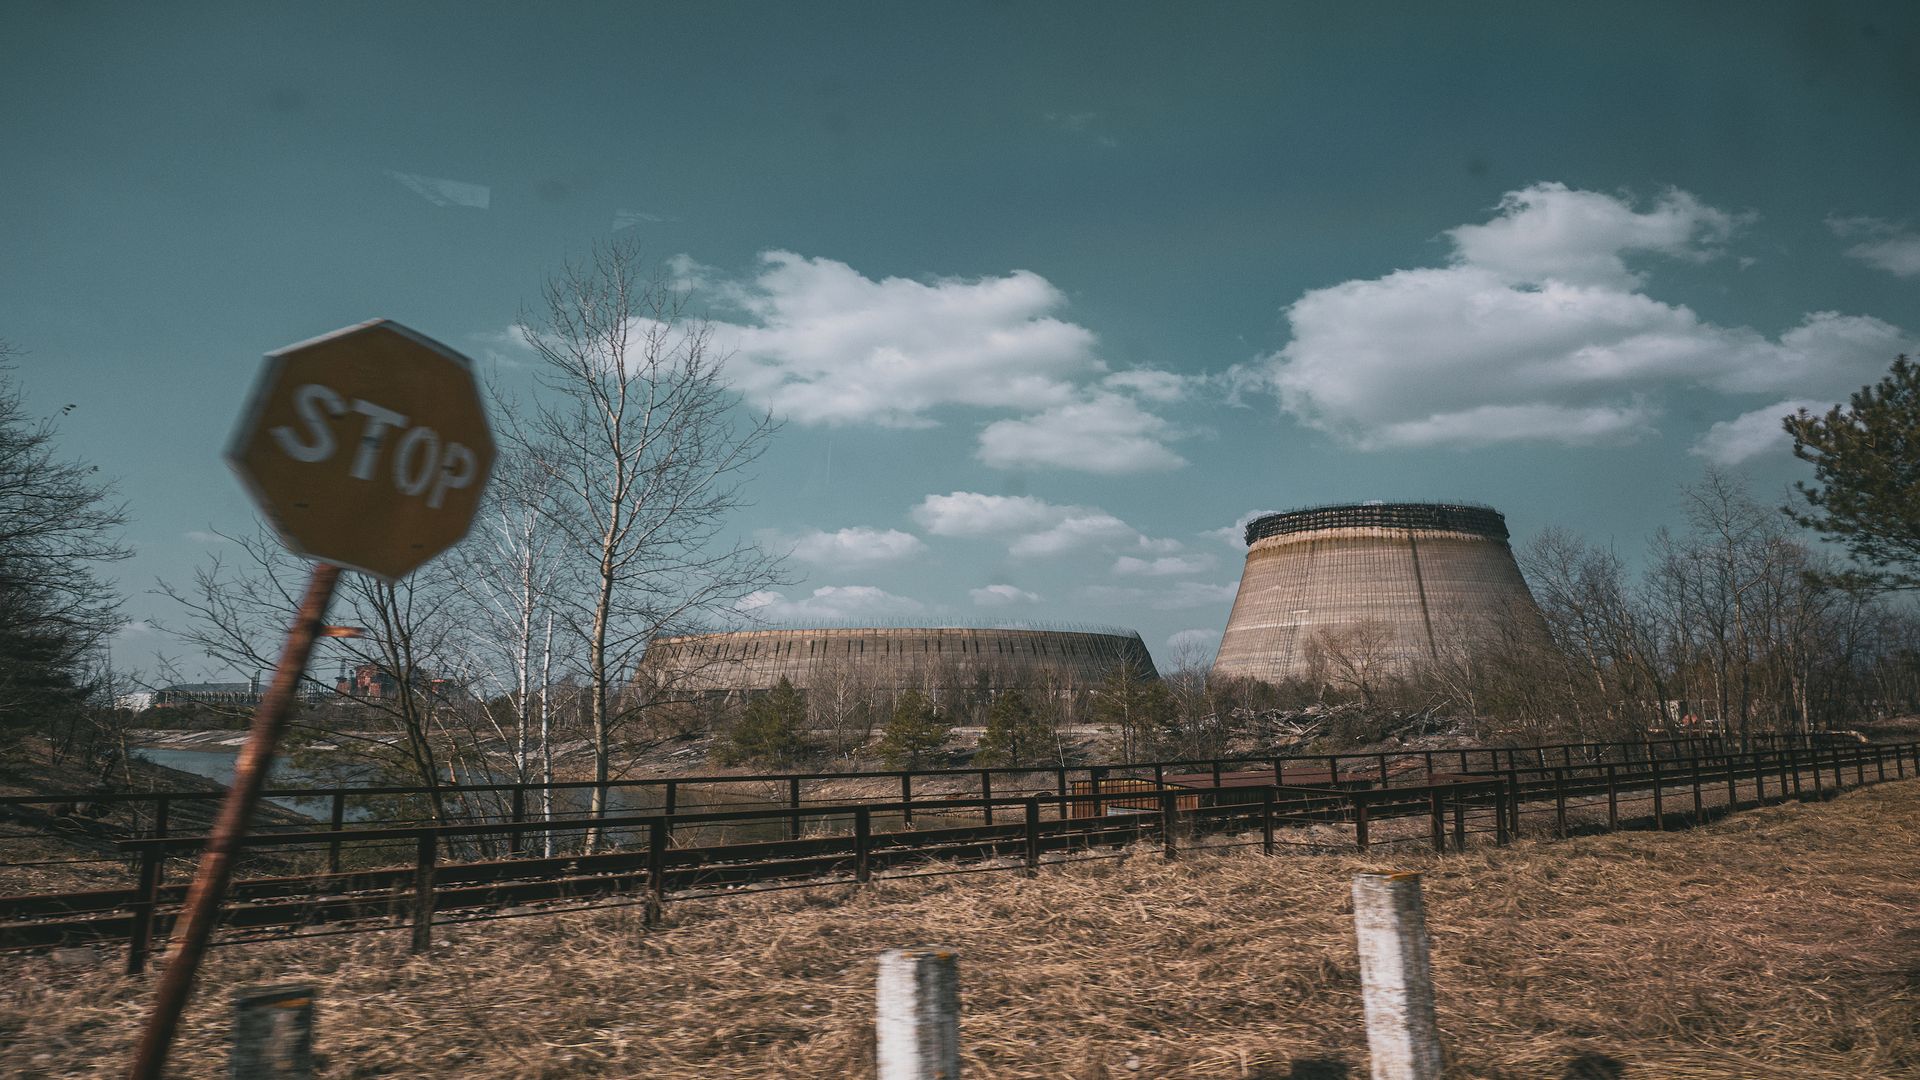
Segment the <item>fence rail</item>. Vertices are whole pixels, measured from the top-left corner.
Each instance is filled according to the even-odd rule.
[[[252,834],[243,842],[246,854],[292,862],[326,853],[325,870],[245,876],[233,883],[220,944],[236,944],[266,936],[408,928],[416,950],[426,948],[436,923],[625,904],[643,905],[651,925],[665,903],[728,895],[745,890],[870,882],[878,877],[1003,870],[1034,873],[1044,864],[1152,842],[1172,859],[1192,845],[1328,850],[1411,843],[1458,851],[1484,837],[1499,845],[1545,816],[1550,835],[1637,825],[1664,829],[1680,821],[1697,823],[1716,813],[1920,773],[1920,743],[1788,747],[1566,765],[1510,764],[1432,775],[1428,784],[1352,779],[1335,768],[1318,783],[1245,782],[1246,770],[1219,771],[1207,785],[1155,781],[1113,789],[1095,775],[1079,790],[636,814],[556,820],[397,825],[386,823]],[[130,972],[142,970],[155,941],[167,934],[187,888],[165,880],[169,861],[196,852],[205,837],[158,835],[118,842],[136,872],[131,887],[0,897],[0,951],[125,941]],[[616,846],[575,854],[530,854],[530,840],[559,833],[593,834]],[[757,828],[745,841],[700,843],[715,830]],[[490,840],[507,858],[460,859]],[[340,870],[343,849],[373,864]]]

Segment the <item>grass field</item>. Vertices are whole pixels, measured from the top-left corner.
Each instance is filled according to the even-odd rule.
[[[234,987],[307,979],[321,988],[317,1041],[328,1077],[402,1076],[871,1077],[872,958],[883,949],[922,942],[952,946],[962,958],[963,1050],[972,1077],[1248,1077],[1329,1080],[1368,1074],[1346,889],[1357,870],[1424,869],[1441,1022],[1457,1077],[1714,1078],[1920,1077],[1920,780],[1864,788],[1832,802],[1749,810],[1689,833],[1626,833],[1455,854],[1288,857],[1200,853],[1168,865],[1154,852],[1049,871],[1031,882],[1006,875],[953,876],[670,905],[665,929],[643,933],[634,908],[440,929],[430,956],[408,957],[404,931],[214,951],[174,1057],[178,1076],[215,1076],[225,1067],[226,1000]],[[54,957],[0,957],[0,1072],[12,1076],[110,1076],[124,1069],[150,984],[118,975],[118,955],[70,951]]]

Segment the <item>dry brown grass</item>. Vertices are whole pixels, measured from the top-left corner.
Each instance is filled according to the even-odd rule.
[[[643,934],[631,909],[443,929],[429,958],[408,958],[403,934],[384,934],[217,950],[203,974],[203,991],[174,1055],[178,1076],[211,1076],[223,1069],[227,987],[300,979],[319,983],[324,1076],[870,1077],[873,955],[911,942],[953,945],[962,957],[964,1049],[972,1077],[1364,1077],[1367,1069],[1346,890],[1353,872],[1386,866],[1425,869],[1442,1027],[1459,1077],[1876,1077],[1920,1075],[1920,869],[1920,781],[1852,792],[1834,803],[1749,810],[1696,832],[1619,834],[1438,857],[1418,853],[1261,859],[1256,853],[1200,854],[1168,866],[1154,853],[1048,872],[1032,882],[1005,875],[959,876],[669,906],[667,929]],[[0,997],[0,1072],[31,1076],[102,1076],[123,1069],[150,985],[118,976],[115,955],[89,963],[58,958],[6,958]]]

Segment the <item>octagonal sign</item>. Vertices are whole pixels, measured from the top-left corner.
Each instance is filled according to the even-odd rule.
[[[389,320],[375,320],[269,353],[226,457],[286,545],[297,553],[393,581],[408,574],[464,537],[476,513],[496,452],[471,362],[456,351]]]

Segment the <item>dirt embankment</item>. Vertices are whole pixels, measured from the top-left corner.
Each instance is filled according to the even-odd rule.
[[[1367,1068],[1347,891],[1353,872],[1387,867],[1425,869],[1441,1020],[1457,1077],[1637,1078],[1920,1076],[1920,873],[1912,849],[1920,830],[1920,780],[1861,789],[1830,803],[1752,809],[1695,832],[1618,834],[1449,855],[1281,857],[1199,854],[1168,865],[1154,853],[1049,871],[1033,882],[1003,875],[956,876],[668,906],[668,927],[642,933],[632,909],[444,929],[429,957],[408,958],[404,934],[381,934],[214,951],[175,1057],[178,1075],[214,1075],[224,1068],[227,996],[236,986],[306,979],[320,985],[318,1040],[328,1078],[397,1075],[520,1077],[870,1077],[873,956],[912,942],[952,945],[962,958],[966,1066],[974,1077],[1361,1078]],[[27,1076],[108,1076],[122,1069],[151,985],[117,975],[115,955],[50,957],[8,957],[0,999],[0,1074]]]

